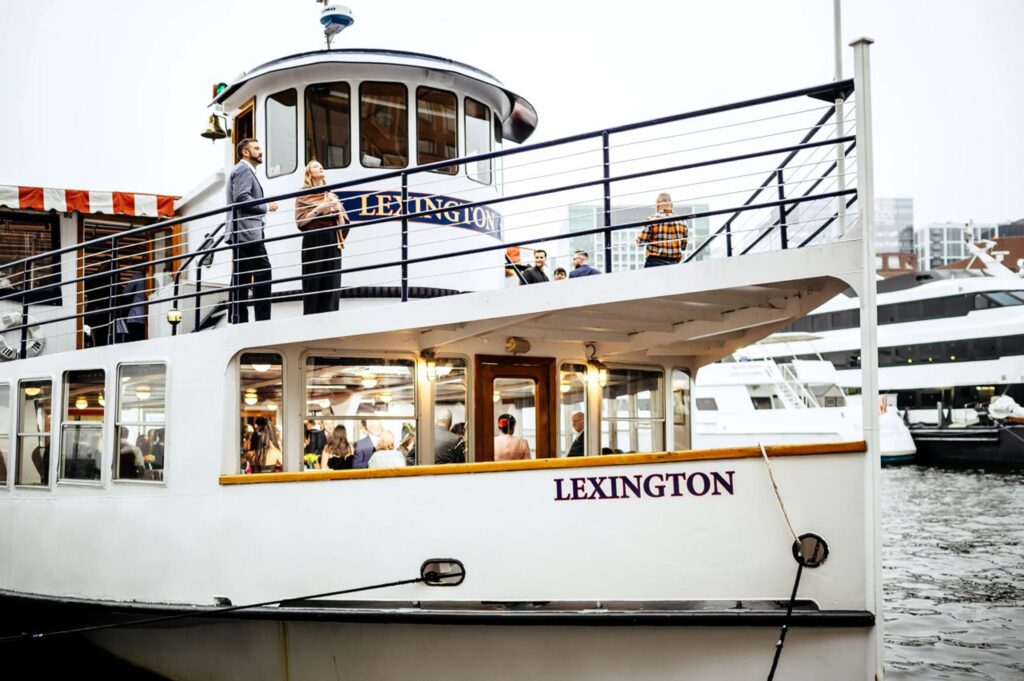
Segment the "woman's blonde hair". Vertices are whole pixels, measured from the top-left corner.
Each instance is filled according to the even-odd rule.
[[[304,171],[303,182],[303,188],[309,188],[326,184],[326,178],[318,185],[314,185],[311,175],[310,168],[313,163],[318,163],[320,162],[314,159],[309,162],[306,166]]]

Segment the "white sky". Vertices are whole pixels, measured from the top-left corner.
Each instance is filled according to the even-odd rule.
[[[318,4],[311,0],[178,0],[163,2],[130,0],[0,0],[0,184],[183,194],[222,163],[220,147],[198,136],[205,124],[211,85],[276,57],[322,47]],[[535,105],[541,118],[535,141],[831,81],[833,73],[831,0],[633,0],[629,2],[524,0],[514,3],[448,0],[350,0],[357,23],[335,40],[335,47],[379,47],[424,52],[463,61],[490,72]],[[1024,87],[1024,0],[846,0],[843,9],[843,43],[865,34],[877,40],[872,52],[877,196],[909,196],[915,200],[915,222],[956,221],[998,222],[1024,217]],[[852,76],[852,50],[844,48],[844,76]]]

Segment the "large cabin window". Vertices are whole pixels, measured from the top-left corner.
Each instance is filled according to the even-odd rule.
[[[362,166],[373,168],[403,168],[408,164],[408,107],[406,86],[400,83],[372,82],[365,82],[360,85],[360,149]]]
[[[664,451],[663,373],[658,370],[646,370],[627,368],[614,368],[608,370],[608,384],[602,389],[601,412],[601,439],[602,453],[654,452]]]
[[[677,452],[691,448],[690,431],[690,406],[691,384],[689,373],[682,369],[674,369],[672,373],[673,447]]]
[[[559,394],[560,398],[559,416],[560,430],[560,451],[563,456],[583,456],[589,453],[586,446],[585,427],[586,422],[587,368],[584,364],[562,364],[560,372]]]
[[[115,433],[117,444],[114,477],[119,480],[164,480],[166,437],[166,366],[160,363],[122,365],[118,366],[117,418],[115,424]]]
[[[485,105],[467,96],[465,103],[466,155],[470,156],[487,153],[492,150],[491,141],[492,137],[491,116],[489,108]],[[487,159],[467,164],[467,173],[470,179],[485,184],[492,184],[492,159]]]
[[[98,481],[100,477],[102,431],[105,411],[105,374],[103,370],[65,371],[63,396],[64,402],[60,459],[58,470],[58,480]]]
[[[19,382],[18,392],[19,398],[15,484],[30,486],[46,486],[49,482],[50,437],[52,403],[52,384],[50,380],[30,380]]]
[[[351,154],[351,100],[349,83],[335,82],[312,85],[305,89],[305,136],[306,162],[318,160],[325,169],[343,168],[349,166]]]
[[[289,174],[297,169],[297,90],[289,89],[266,97],[267,177],[271,178]]]
[[[10,416],[10,385],[6,384],[0,384],[0,486],[5,487],[8,485],[8,476],[7,457],[10,450],[9,432]]]
[[[283,470],[283,432],[282,428],[284,409],[283,360],[281,354],[265,352],[244,353],[240,359],[240,392],[239,397],[241,420],[241,472],[263,473]]]
[[[458,358],[439,358],[433,365],[427,364],[427,378],[433,383],[434,401],[434,456],[432,462],[438,464],[466,462],[468,447],[467,372],[466,361]],[[421,455],[416,463],[432,463]]]
[[[416,463],[416,436],[417,432],[415,362],[404,359],[325,357],[307,357],[305,370],[306,420],[323,425],[328,447],[315,454],[316,462],[309,461],[310,467],[333,469],[395,467]]]
[[[31,216],[0,211],[0,283],[0,295],[20,302],[23,294],[28,303],[60,305],[61,301],[60,288],[54,285],[60,282],[60,268],[58,256],[50,255],[33,261],[26,266],[10,264],[23,259],[50,252],[60,247],[59,217],[55,214],[41,216],[35,215]],[[21,294],[13,296],[17,292]]]
[[[417,164],[425,164],[457,158],[457,98],[454,93],[427,87],[418,87],[417,92]],[[457,174],[457,166],[448,166],[434,171],[452,175]]]

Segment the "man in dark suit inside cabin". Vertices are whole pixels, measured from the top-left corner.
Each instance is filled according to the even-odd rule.
[[[451,431],[453,416],[449,409],[440,409],[435,416],[434,441],[434,464],[464,463],[464,453],[456,447],[460,442],[460,437]]]
[[[234,273],[231,284],[239,286],[252,283],[254,314],[256,321],[269,319],[271,315],[271,276],[270,263],[264,243],[264,217],[268,211],[276,211],[278,207],[274,201],[268,204],[259,204],[236,209],[234,222],[228,225],[229,240],[234,247]],[[231,204],[264,198],[264,194],[256,174],[256,169],[263,160],[263,152],[258,141],[253,139],[243,139],[237,146],[239,161],[232,170],[227,185],[227,202]],[[246,301],[248,288],[240,288],[231,290],[232,305],[231,323],[244,323],[249,320]]]
[[[577,434],[568,451],[567,456],[571,457],[584,456],[585,452],[585,439],[584,426],[585,420],[583,412],[577,411],[571,415],[571,421],[572,429]]]

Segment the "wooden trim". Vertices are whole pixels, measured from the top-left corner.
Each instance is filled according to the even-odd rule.
[[[477,355],[474,359],[474,432],[477,437],[476,462],[493,461],[493,444],[496,416],[493,407],[491,387],[494,378],[518,377],[532,379],[537,382],[536,409],[538,437],[537,452],[531,452],[535,457],[544,445],[545,453],[542,458],[549,458],[557,456],[557,381],[557,364],[554,358],[494,355]],[[540,441],[546,435],[544,443]]]
[[[84,346],[84,332],[85,296],[84,281],[79,281],[76,285],[76,350],[82,350]],[[83,248],[78,248],[76,262],[76,278],[81,279],[85,274],[85,252]],[[81,244],[84,239],[84,217],[78,212],[76,224],[77,234],[76,232],[77,244]]]
[[[256,140],[256,122],[255,95],[240,106],[239,109],[233,117],[231,123],[232,145],[232,153],[235,165],[241,160],[237,153],[237,145],[241,140],[238,129],[237,119],[251,113],[252,119],[252,138]]]
[[[476,463],[428,465],[411,467],[331,471],[290,472],[249,475],[224,475],[219,478],[220,485],[250,484],[283,482],[309,482],[329,480],[362,479],[484,473],[557,469],[585,468],[662,463],[756,458],[762,456],[758,446],[705,450],[691,450],[643,454],[631,454]],[[767,446],[766,451],[771,457],[844,454],[867,452],[867,444],[864,440],[829,443]]]

